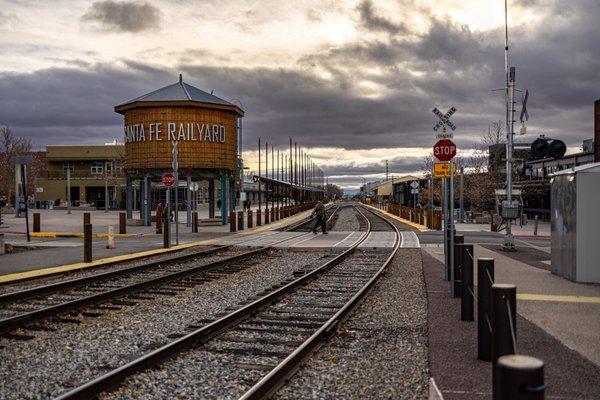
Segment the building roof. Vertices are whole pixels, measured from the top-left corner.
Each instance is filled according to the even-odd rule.
[[[64,161],[87,160],[108,160],[121,158],[124,154],[124,144],[119,144],[115,145],[46,145],[46,157],[47,161]]]
[[[130,107],[140,103],[169,102],[193,102],[223,106],[236,109],[243,116],[243,111],[236,105],[220,98],[210,93],[208,93],[184,82],[181,73],[178,82],[163,87],[115,106],[115,111],[119,112]]]
[[[554,173],[548,174],[549,177],[553,177],[563,175],[568,175],[583,172],[597,173],[600,172],[600,162],[596,163],[591,163],[565,169]]]

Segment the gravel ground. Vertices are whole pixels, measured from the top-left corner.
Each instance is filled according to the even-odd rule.
[[[331,231],[359,231],[360,227],[358,217],[354,208],[352,207],[344,207],[339,210],[339,215],[335,224],[331,229]]]
[[[117,270],[123,269],[140,265],[152,261],[158,261],[167,260],[174,257],[207,250],[217,246],[198,246],[171,253],[157,255],[150,258],[145,258],[127,262],[119,263],[114,265],[94,267],[81,270],[75,270],[64,274],[56,275],[45,278],[30,280],[13,284],[0,285],[0,294],[5,293],[9,293],[30,288],[36,286],[46,285],[64,280],[69,280]],[[227,251],[242,251],[231,248]]]
[[[41,399],[52,398],[66,391],[169,341],[168,334],[186,333],[186,327],[191,323],[202,324],[202,318],[218,315],[228,307],[233,307],[269,287],[291,277],[293,271],[305,267],[312,268],[325,253],[315,252],[290,252],[274,251],[267,257],[255,260],[256,265],[241,271],[188,289],[173,296],[150,295],[155,299],[140,301],[136,306],[126,306],[120,311],[109,311],[96,318],[78,318],[81,323],[49,323],[46,327],[57,330],[53,332],[34,332],[35,339],[27,341],[16,341],[0,339],[0,399]]]
[[[385,256],[380,253],[373,255],[366,252],[356,252],[341,264],[335,267],[329,272],[247,320],[239,326],[230,330],[224,335],[214,339],[198,349],[187,351],[159,368],[140,373],[129,379],[118,391],[105,395],[104,399],[115,399],[139,397],[145,399],[161,399],[175,395],[178,398],[204,398],[235,399],[241,395],[311,335],[317,328],[284,324],[277,324],[277,329],[285,329],[286,335],[259,332],[248,333],[245,328],[273,330],[270,321],[284,315],[287,321],[306,323],[312,321],[318,326],[337,311],[335,307],[348,301],[358,288],[365,284]],[[312,306],[302,306],[305,302]],[[288,343],[295,340],[299,343]]]
[[[427,304],[421,262],[420,249],[400,249],[380,282],[340,329],[339,334],[317,352],[277,395],[276,399],[425,399],[428,395]]]

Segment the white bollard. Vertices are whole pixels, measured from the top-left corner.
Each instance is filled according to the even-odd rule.
[[[108,226],[108,238],[107,236],[108,242],[106,248],[109,249],[114,249],[115,247],[114,234],[114,230],[113,226]]]

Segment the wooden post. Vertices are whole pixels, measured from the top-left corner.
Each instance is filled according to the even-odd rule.
[[[88,212],[84,212],[83,215],[83,221],[84,225],[89,224],[91,224],[91,220],[90,213]]]
[[[238,230],[244,230],[244,215],[243,211],[238,211],[237,214],[238,221],[237,222],[238,227],[237,225]]]
[[[88,223],[84,225],[84,262],[91,262],[92,260],[92,225]],[[88,218],[90,213],[86,213],[83,215],[88,214]]]
[[[235,232],[237,231],[236,224],[236,220],[237,220],[235,212],[231,211],[229,215],[230,225],[230,232]]]
[[[33,232],[39,232],[41,231],[40,214],[41,213],[33,213]]]
[[[197,211],[193,211],[192,214],[192,233],[198,233],[198,213]]]
[[[248,210],[247,215],[247,226],[248,228],[252,228],[253,226],[253,212],[252,210]]]
[[[126,234],[126,213],[124,212],[120,212],[119,215],[119,234]],[[161,217],[157,217],[157,221],[159,218]]]

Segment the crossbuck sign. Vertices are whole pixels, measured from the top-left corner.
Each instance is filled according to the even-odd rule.
[[[457,127],[448,119],[455,113],[456,109],[455,107],[452,107],[444,114],[436,108],[431,111],[441,120],[434,126],[433,130],[437,132],[441,127],[442,133],[437,133],[437,138],[452,138],[454,134],[450,133],[446,133],[447,127],[454,131]]]

